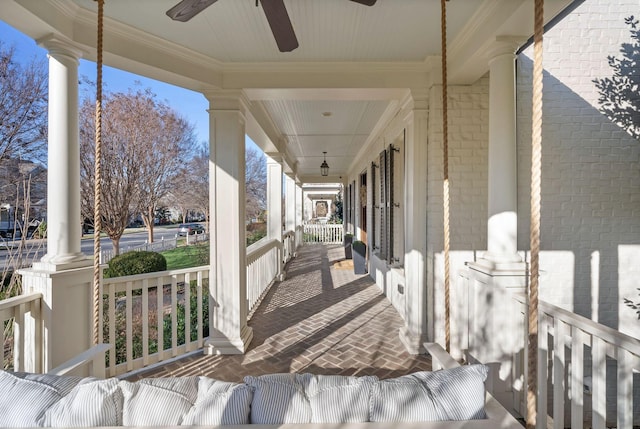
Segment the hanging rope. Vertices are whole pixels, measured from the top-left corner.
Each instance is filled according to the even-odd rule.
[[[96,92],[95,119],[95,141],[94,188],[94,238],[93,279],[93,344],[100,344],[100,339],[100,263],[101,247],[100,243],[101,223],[101,145],[102,123],[102,73],[103,31],[103,18],[104,0],[95,0],[98,2],[97,67]]]
[[[534,45],[534,53],[532,127],[532,155],[531,178],[531,224],[530,237],[531,259],[529,295],[529,309],[528,322],[529,330],[528,341],[527,428],[532,429],[536,428],[537,412],[537,364],[538,342],[538,291],[539,269],[540,231],[542,136],[542,105],[543,71],[542,63],[543,49],[543,8],[544,0],[535,0]]]
[[[447,61],[446,38],[446,0],[441,0],[441,22],[442,76],[443,92],[442,96],[443,110],[443,193],[444,218],[443,222],[444,228],[444,278],[445,300],[445,341],[446,351],[450,353],[450,257],[449,253],[450,249],[450,236],[449,211],[450,207],[449,186],[448,155],[448,118],[447,95]]]

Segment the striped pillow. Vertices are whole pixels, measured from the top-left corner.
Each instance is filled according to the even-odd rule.
[[[486,415],[484,408],[485,400],[485,388],[484,384],[488,371],[488,367],[484,365],[471,365],[433,372],[419,372],[393,379],[379,381],[373,388],[371,406],[371,422],[395,422],[428,421],[485,419]]]
[[[357,377],[330,375],[316,375],[311,379],[307,394],[311,406],[313,423],[330,423],[369,422],[369,406],[372,388],[378,380],[376,376]]]
[[[68,394],[46,411],[44,418],[43,425],[49,427],[85,427],[108,426],[122,426],[122,414],[123,396],[118,384],[118,380],[112,378],[104,380],[84,379]]]
[[[119,382],[124,398],[122,421],[123,426],[163,426],[180,425],[183,419],[196,401],[198,392],[198,377],[158,378],[143,379],[134,383],[125,381]]]
[[[29,427],[42,426],[45,412],[70,392],[80,381],[81,377],[65,377],[41,374],[12,373],[0,370],[0,427]]]
[[[256,424],[310,423],[312,414],[310,405],[305,393],[312,377],[312,374],[290,374],[270,374],[256,377],[252,376],[246,376],[243,381],[254,389],[254,395],[251,407],[251,423]]]
[[[250,407],[253,395],[252,389],[248,385],[221,381],[205,377],[200,377],[198,384],[198,394],[194,405],[191,409],[185,416],[181,425],[232,425],[249,424]]]

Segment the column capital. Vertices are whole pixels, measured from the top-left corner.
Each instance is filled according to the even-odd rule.
[[[499,57],[508,55],[515,60],[517,49],[528,39],[523,36],[510,36],[504,35],[502,36],[498,36],[485,47],[485,54],[488,59],[488,63],[491,64],[491,62]]]
[[[246,91],[233,89],[229,90],[221,89],[208,89],[202,92],[203,94],[210,104],[209,112],[222,111],[240,111],[244,114],[250,107],[251,103],[245,92]]]
[[[283,155],[279,153],[275,152],[276,153],[271,152],[269,153],[265,153],[265,154],[267,158],[267,164],[278,164],[282,165],[283,161]]]
[[[83,57],[84,49],[78,44],[65,37],[51,33],[43,37],[36,40],[36,43],[40,46],[48,50],[49,54],[54,57],[63,56],[74,60],[77,62]]]
[[[403,108],[413,110],[428,110],[429,100],[429,89],[425,87],[419,88],[410,88],[408,92],[406,97],[401,102]]]

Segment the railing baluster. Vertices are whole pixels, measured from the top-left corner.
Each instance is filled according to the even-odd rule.
[[[632,357],[630,353],[623,349],[617,349],[617,360],[617,429],[631,429],[633,425],[633,386]]]
[[[24,354],[25,348],[25,341],[23,329],[25,322],[25,303],[21,303],[15,308],[14,313],[13,334],[14,332],[14,370],[19,371],[25,371],[25,366]]]
[[[125,336],[126,340],[126,347],[127,369],[130,372],[133,368],[133,335],[132,330],[133,323],[132,319],[133,315],[132,308],[132,282],[126,282],[126,299],[125,303],[126,307],[125,311],[126,317],[126,332]]]
[[[572,429],[582,429],[584,418],[583,414],[584,402],[583,393],[584,395],[584,378],[583,374],[584,358],[584,352],[583,331],[573,326],[571,329],[571,415],[571,425]]]
[[[546,423],[548,411],[547,408],[547,401],[548,363],[549,356],[548,345],[548,338],[549,326],[553,319],[549,317],[544,313],[540,313],[539,322],[538,349],[538,392],[537,409],[538,407],[537,422],[537,429],[544,429],[547,427]]]
[[[171,341],[172,347],[171,354],[173,357],[177,356],[177,350],[176,352],[177,344],[177,279],[174,274],[171,278]]]
[[[115,283],[111,283],[109,286],[108,302],[109,316],[109,343],[111,347],[109,351],[109,372],[110,376],[115,375],[116,371],[116,358],[117,354],[116,345],[116,337],[117,337],[115,320],[116,308]]]
[[[196,289],[197,296],[197,324],[198,322],[197,331],[198,346],[199,348],[203,347],[203,283],[202,271],[197,271],[197,291]]]
[[[601,339],[593,336],[592,347],[592,425],[593,429],[605,429],[606,419],[606,352],[607,344]]]
[[[564,429],[564,412],[565,372],[565,366],[566,362],[565,357],[565,323],[556,317],[554,320],[554,352],[553,375],[553,419],[554,429]]]
[[[148,279],[144,279],[142,282],[142,308],[141,312],[142,316],[142,351],[143,365],[145,366],[149,364],[149,314],[148,309],[149,305],[148,294]]]
[[[164,288],[163,277],[158,277],[156,283],[156,297],[157,327],[157,339],[158,361],[162,361],[164,358],[164,325],[163,320],[164,310],[163,305],[164,307]]]
[[[191,318],[190,291],[190,273],[186,273],[184,280],[184,297],[185,319],[185,330],[184,334],[185,338],[185,345],[186,351],[192,351],[191,342]]]

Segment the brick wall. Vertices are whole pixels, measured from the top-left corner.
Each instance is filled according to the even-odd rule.
[[[598,93],[592,79],[611,76],[612,72],[607,61],[607,55],[619,56],[620,44],[631,40],[624,18],[639,12],[637,0],[588,0],[544,35],[543,142],[541,260],[541,298],[640,338],[640,324],[632,310],[623,304],[623,298],[639,299],[636,289],[640,262],[640,144],[599,112]],[[518,57],[517,68],[518,117],[519,249],[528,249],[531,123],[531,83],[533,50],[530,46]]]

